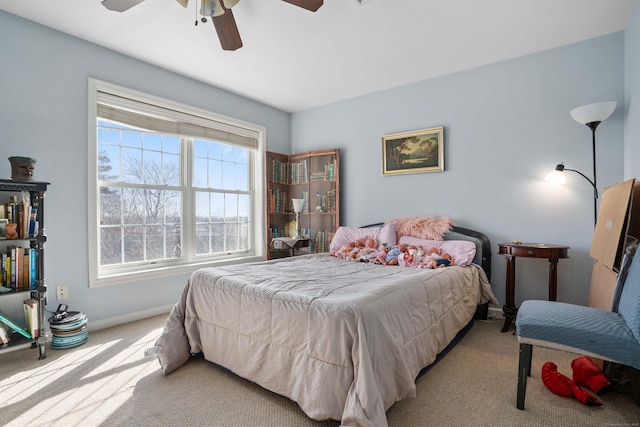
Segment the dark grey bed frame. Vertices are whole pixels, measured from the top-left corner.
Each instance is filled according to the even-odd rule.
[[[473,261],[481,266],[490,282],[491,278],[491,246],[489,238],[483,233],[470,229],[456,226],[452,226],[450,231],[442,238],[445,240],[464,240],[473,242],[476,246],[476,255]],[[489,303],[487,302],[478,306],[474,318],[479,319],[486,320],[488,316],[488,311]],[[385,223],[377,223],[368,225],[361,227],[382,227]]]

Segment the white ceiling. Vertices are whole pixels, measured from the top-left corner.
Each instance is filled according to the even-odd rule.
[[[279,0],[242,0],[232,9],[245,46],[231,53],[221,49],[211,21],[195,26],[197,0],[191,0],[186,10],[174,0],[146,0],[123,13],[109,11],[97,0],[0,0],[0,9],[122,53],[292,113],[352,97],[568,44],[625,29],[628,19],[640,0],[368,0],[361,6],[357,0],[328,0],[315,14]]]

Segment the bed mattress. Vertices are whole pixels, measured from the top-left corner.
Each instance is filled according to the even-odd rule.
[[[437,356],[472,318],[478,304],[489,301],[497,303],[483,270],[477,266],[440,268],[432,270],[385,266],[339,260],[326,254],[314,254],[264,262],[201,269],[193,273],[168,319],[163,332],[155,345],[163,374],[168,374],[184,364],[192,354],[202,353],[206,359],[264,387],[295,401],[308,416],[315,420],[336,419],[344,426],[387,426],[385,411],[395,402],[415,394],[415,379],[421,369],[433,362]]]

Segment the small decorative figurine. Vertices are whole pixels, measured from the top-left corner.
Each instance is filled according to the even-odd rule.
[[[318,204],[315,208],[315,211],[318,212],[323,212],[324,210],[324,198],[320,190],[318,190],[316,191],[316,195],[318,198]]]
[[[14,156],[8,158],[11,164],[11,179],[17,181],[31,181],[33,177],[33,172],[35,167],[36,159],[27,157]]]

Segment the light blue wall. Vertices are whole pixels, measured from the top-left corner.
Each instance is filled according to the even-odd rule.
[[[626,108],[625,127],[625,163],[624,167],[625,175],[625,179],[640,177],[640,65],[640,6],[634,12],[625,31],[625,104]]]
[[[451,217],[458,225],[482,231],[488,235],[494,248],[492,285],[498,298],[504,303],[505,259],[496,254],[498,242],[520,241],[564,244],[570,246],[570,259],[560,261],[558,300],[586,304],[593,261],[588,255],[593,231],[593,189],[580,175],[568,173],[566,187],[553,187],[542,179],[558,162],[592,176],[591,131],[571,118],[568,112],[574,107],[593,102],[611,100],[618,102],[619,108],[597,131],[598,185],[600,189],[623,180],[624,104],[624,33],[620,32],[576,44],[363,96],[293,114],[292,137],[294,152],[327,147],[341,147],[343,225],[357,226],[406,215],[434,215]],[[381,137],[386,134],[445,126],[445,172],[382,177],[381,168],[382,156]],[[547,260],[518,260],[516,299],[547,298]]]
[[[144,283],[88,289],[87,176],[87,78],[92,77],[267,127],[268,149],[285,152],[290,151],[290,114],[133,59],[0,11],[0,176],[10,178],[9,155],[23,155],[37,158],[35,179],[52,182],[46,196],[46,230],[48,237],[45,256],[45,274],[48,291],[48,309],[56,309],[55,285],[68,284],[70,297],[67,302],[72,309],[85,311],[92,322],[173,304],[177,301],[187,279],[186,275],[169,277]],[[8,304],[9,298],[24,298],[25,293],[0,299],[0,308],[8,311],[15,307],[21,310],[21,305]]]

